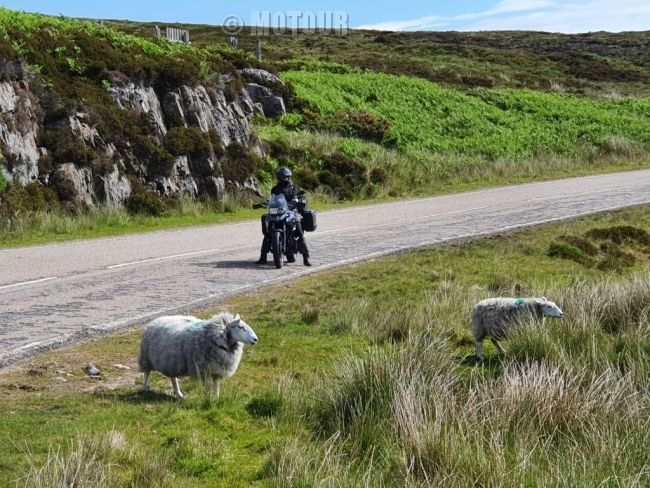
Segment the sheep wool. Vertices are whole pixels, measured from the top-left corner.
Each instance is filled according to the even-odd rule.
[[[507,298],[501,297],[482,300],[475,305],[472,316],[472,333],[476,342],[476,351],[478,360],[483,360],[482,345],[484,338],[490,338],[501,355],[507,353],[497,341],[507,339],[507,329],[517,324],[521,319],[528,317],[534,320],[539,320],[548,317],[563,317],[563,312],[554,302],[548,301],[545,297],[539,298]]]
[[[204,321],[192,316],[165,316],[154,320],[146,327],[142,337],[138,362],[140,371],[144,372],[142,391],[147,390],[150,371],[156,371],[171,378],[172,386],[177,397],[182,399],[183,395],[178,384],[178,377],[189,376],[193,378],[201,378],[204,382],[206,389],[209,389],[209,379],[213,380],[215,396],[219,396],[219,381],[234,376],[242,357],[244,344],[254,345],[259,341],[252,328],[238,316],[233,317],[230,313],[222,313]]]

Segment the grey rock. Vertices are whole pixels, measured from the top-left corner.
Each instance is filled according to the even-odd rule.
[[[77,200],[91,206],[95,205],[98,200],[94,190],[94,181],[91,169],[87,167],[82,167],[70,162],[62,164],[57,167],[56,171],[62,173],[63,178],[70,180],[76,189],[77,195]]]
[[[149,114],[157,127],[157,133],[150,136],[155,144],[162,145],[167,131],[165,120],[171,119],[186,126],[194,126],[205,132],[214,129],[219,135],[224,146],[236,140],[264,158],[264,152],[259,137],[252,140],[250,120],[256,113],[269,116],[285,113],[283,100],[264,87],[239,90],[236,100],[228,100],[219,86],[223,87],[234,79],[231,75],[223,75],[215,78],[217,84],[207,88],[201,85],[194,87],[182,86],[159,97],[152,87],[130,83],[112,87],[109,91],[117,107]],[[221,196],[226,184],[221,176],[220,162],[211,158],[193,159],[187,156],[176,157],[169,175],[149,175],[148,159],[136,157],[130,141],[121,141],[118,147],[104,140],[93,125],[92,116],[85,112],[76,112],[63,122],[85,145],[97,152],[98,157],[114,163],[112,172],[95,173],[91,168],[77,165],[75,160],[60,164],[54,171],[60,172],[74,184],[79,200],[90,206],[105,204],[116,206],[122,205],[132,192],[131,184],[124,174],[132,174],[149,184],[152,190],[164,195],[181,194],[194,198],[204,192]],[[37,147],[38,134],[42,129],[34,108],[39,102],[29,90],[28,83],[0,83],[0,141],[6,154],[10,154],[10,164],[0,165],[0,170],[7,180],[25,183],[37,181],[48,185],[51,174],[39,174],[38,159],[47,154],[47,149]],[[263,83],[278,82],[279,78],[262,70],[245,71]],[[251,91],[257,95],[255,99],[250,96]]]
[[[127,84],[129,85],[113,87],[109,92],[112,96],[117,106],[121,108],[130,108],[140,112],[151,113],[160,135],[164,136],[167,130],[164,121],[163,114],[159,100],[155,92],[152,87],[142,86],[136,86],[132,83]]]
[[[162,108],[165,114],[169,117],[174,120],[183,121],[184,126],[186,127],[185,116],[183,108],[182,100],[179,94],[175,92],[168,92],[163,99],[162,104]]]
[[[119,207],[131,194],[132,190],[130,181],[125,177],[120,174],[117,165],[113,165],[113,171],[104,175],[94,174],[93,185],[94,191],[98,202],[106,204],[113,207]]]
[[[213,197],[218,198],[222,195],[225,190],[226,183],[224,179],[220,177],[219,178],[212,176],[204,179],[203,181],[206,191],[209,195]]]
[[[93,364],[89,362],[87,366],[83,368],[87,375],[91,376],[92,377],[101,377],[102,374],[100,370],[96,368]]]
[[[249,76],[256,80],[260,84],[269,84],[278,83],[285,85],[280,78],[276,75],[264,70],[251,68],[246,68],[239,70],[240,74]]]
[[[276,117],[286,114],[286,109],[282,97],[277,96],[268,88],[254,83],[250,83],[245,86],[245,88],[250,98],[254,104],[260,104],[262,108],[265,117]]]
[[[9,154],[13,155],[14,162],[10,168],[2,167],[3,176],[10,181],[16,180],[24,184],[37,180],[39,175],[38,170],[38,161],[40,154],[36,142],[38,135],[38,121],[35,113],[31,95],[26,88],[21,89],[19,84],[14,85],[4,81],[0,86],[0,112],[2,116],[0,120],[0,141],[3,145],[3,152],[5,157]]]

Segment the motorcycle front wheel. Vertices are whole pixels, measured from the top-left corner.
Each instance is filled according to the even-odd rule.
[[[275,266],[279,269],[283,267],[283,263],[282,240],[281,231],[277,230],[272,233],[271,249]]]

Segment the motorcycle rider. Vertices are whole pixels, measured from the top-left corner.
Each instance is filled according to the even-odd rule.
[[[291,184],[292,173],[290,169],[285,167],[280,167],[276,172],[276,178],[278,182],[271,190],[271,195],[277,195],[284,194],[290,208],[296,213],[299,213],[292,202],[298,192],[297,188]],[[303,262],[305,266],[311,266],[309,259],[309,252],[305,240],[304,235],[300,221],[300,216],[296,215],[296,226],[294,232],[298,239],[298,250],[303,256]],[[267,255],[271,248],[271,242],[269,236],[265,235],[263,241],[261,251],[261,258],[254,264],[267,264]]]

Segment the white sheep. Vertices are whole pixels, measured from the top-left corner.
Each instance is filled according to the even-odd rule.
[[[501,355],[507,353],[497,340],[506,339],[508,327],[516,323],[520,319],[527,316],[533,319],[544,321],[546,317],[554,317],[558,318],[564,316],[562,311],[555,303],[543,298],[491,298],[480,301],[474,306],[472,317],[472,332],[476,342],[476,353],[479,360],[483,360],[482,345],[483,341],[486,337],[490,338]]]
[[[219,380],[232,377],[237,369],[242,356],[244,344],[256,344],[258,339],[254,331],[238,315],[234,317],[228,313],[222,313],[204,321],[191,316],[167,316],[158,318],[149,323],[143,334],[138,362],[140,371],[145,372],[141,391],[147,391],[150,371],[157,371],[171,378],[174,393],[179,398],[184,398],[178,384],[178,377],[187,376],[203,379],[206,391],[210,391],[209,378],[213,380],[215,396],[219,397]]]

